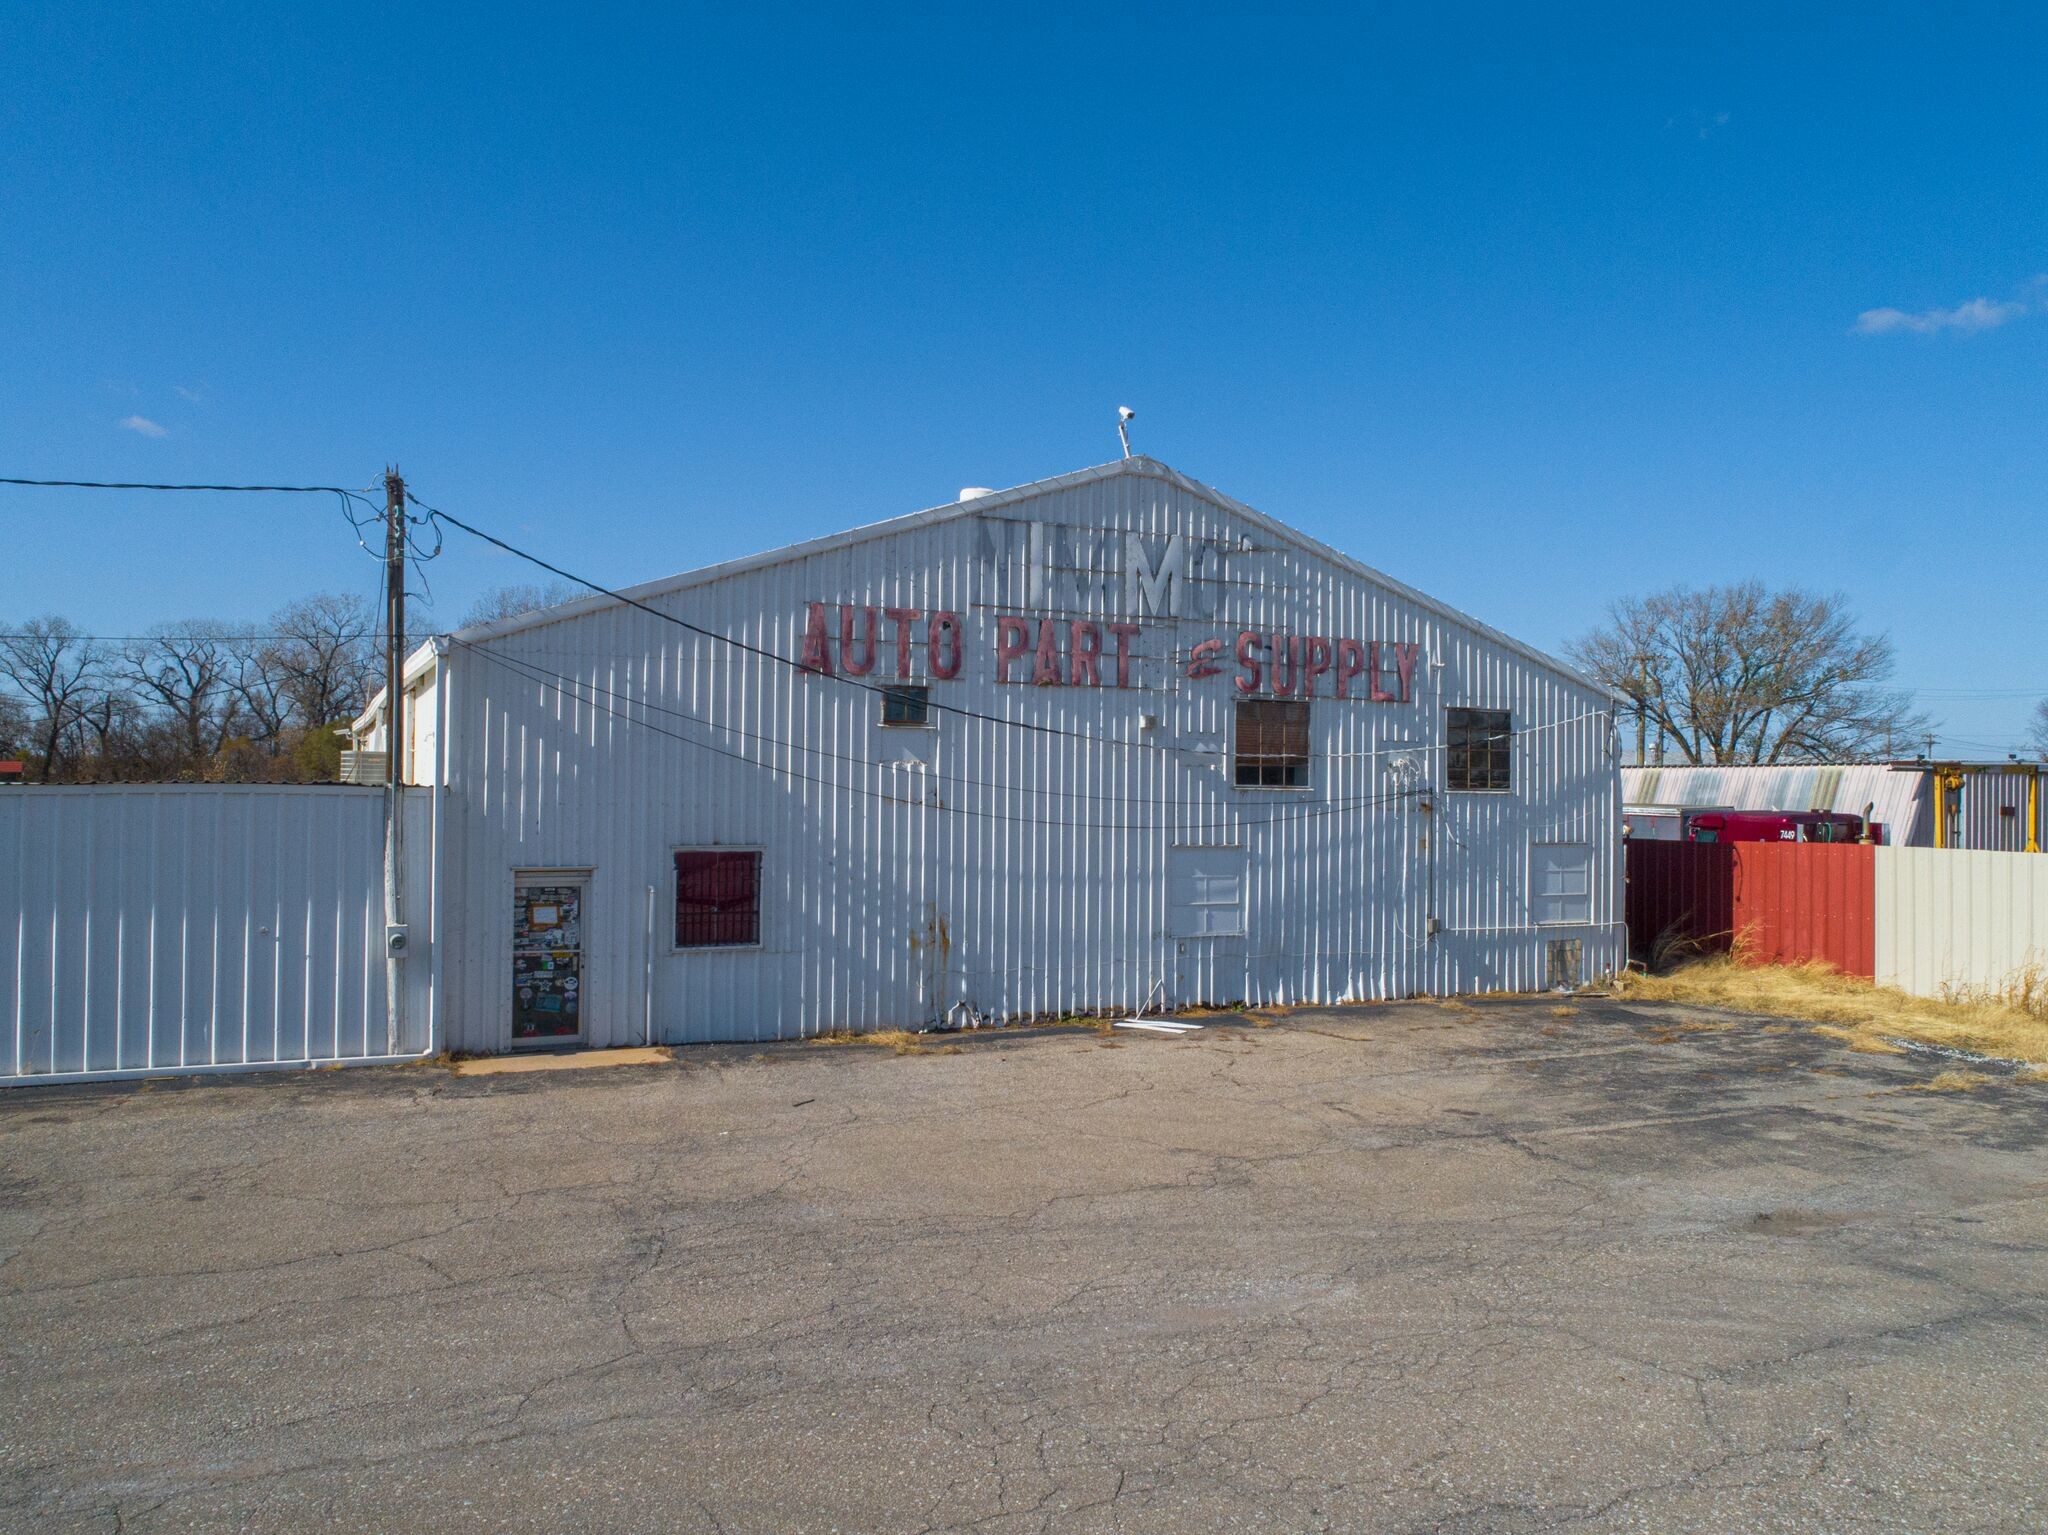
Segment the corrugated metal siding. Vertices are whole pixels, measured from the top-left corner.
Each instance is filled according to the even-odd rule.
[[[1875,869],[1876,980],[1918,995],[1937,997],[1957,992],[2004,989],[2029,968],[2048,973],[2048,856],[2027,853],[1879,848]]]
[[[1995,770],[1965,770],[1960,802],[1952,828],[1959,835],[1953,846],[1972,850],[2018,852],[2025,848],[2030,779],[2026,775]]]
[[[0,1079],[380,1055],[386,1050],[381,791],[331,787],[127,785],[20,788],[0,793],[0,975],[6,982],[0,1022]],[[410,1026],[400,1051],[423,1049],[429,1034],[430,796],[409,794],[407,846],[414,954],[408,964]]]
[[[764,848],[761,947],[674,953],[659,932],[653,950],[655,1033],[670,1041],[786,1037],[829,1029],[917,1025],[964,1006],[990,1018],[1138,1006],[1150,999],[1283,1002],[1542,986],[1551,939],[1581,939],[1588,976],[1617,969],[1621,955],[1619,790],[1606,697],[1402,594],[1341,568],[1169,476],[1133,470],[669,591],[649,600],[710,630],[784,657],[798,656],[807,601],[959,611],[967,662],[958,681],[934,684],[935,700],[1066,735],[944,714],[931,732],[880,729],[875,699],[615,606],[454,648],[446,661],[450,942],[444,976],[452,1045],[490,1049],[505,1045],[513,871],[587,868],[585,1023],[595,1044],[639,1037],[647,887],[666,913],[674,847],[718,844]],[[1417,643],[1423,649],[1409,706],[1321,700],[1314,709],[1315,770],[1307,790],[1238,791],[1229,783],[1230,675],[1191,683],[1181,670],[1192,644],[1242,628]],[[1218,615],[1141,621],[1141,686],[1130,690],[997,686],[991,663],[996,616],[1119,618],[1073,582],[1107,563],[1094,533],[1180,534],[1225,560]],[[1168,938],[1167,850],[1192,845],[1243,847],[1247,857],[1246,933],[1240,940]],[[1448,703],[1511,708],[1518,729],[1513,794],[1442,793],[1442,711]],[[1529,846],[1535,841],[1585,844],[1594,864],[1591,923],[1538,929],[1530,913]],[[1057,577],[1047,590],[1022,559],[1032,520],[1051,525]],[[1401,792],[1393,754],[1420,750],[1431,810]]]
[[[1698,767],[1692,766],[1622,767],[1623,796],[1628,805],[1725,806],[1740,810],[1821,811],[1861,815],[1874,804],[1873,818],[1886,828],[1887,845],[1922,845],[1932,840],[1932,827],[1927,772],[1919,769],[1896,769],[1881,765],[1792,765]]]
[[[1735,927],[1732,900],[1733,844],[1640,840],[1626,844],[1626,913],[1632,955],[1649,959],[1659,938],[1668,932],[1706,952],[1727,952]]]
[[[1874,846],[1756,842],[1732,844],[1732,920],[1747,958],[1759,964],[1800,964],[1819,960],[1853,976],[1874,976],[1872,879]]]

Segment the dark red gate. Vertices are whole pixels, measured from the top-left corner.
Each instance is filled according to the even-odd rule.
[[[1727,952],[1734,929],[1732,894],[1732,848],[1729,844],[1642,840],[1627,843],[1625,913],[1632,955],[1647,960],[1663,936],[1704,952]]]

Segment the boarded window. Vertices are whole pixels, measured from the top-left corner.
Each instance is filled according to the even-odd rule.
[[[888,726],[926,726],[929,722],[929,688],[921,685],[892,685],[882,689],[882,709],[881,724]]]
[[[1169,937],[1178,938],[1235,937],[1244,934],[1244,888],[1247,854],[1241,847],[1176,847],[1168,852]]]
[[[1535,844],[1532,849],[1532,904],[1538,925],[1583,925],[1591,922],[1591,850],[1583,844]]]
[[[1233,782],[1244,787],[1307,787],[1309,779],[1309,738],[1310,704],[1305,701],[1279,700],[1245,700],[1237,703]]]
[[[748,946],[759,944],[759,878],[762,854],[757,850],[679,850],[675,855],[676,885],[675,942],[677,948]]]
[[[1446,734],[1446,789],[1456,791],[1506,792],[1511,788],[1511,716],[1509,711],[1467,708],[1447,709]]]

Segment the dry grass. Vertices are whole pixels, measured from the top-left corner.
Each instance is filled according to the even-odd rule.
[[[868,1032],[835,1032],[816,1036],[811,1043],[823,1046],[858,1045],[890,1049],[899,1056],[922,1055],[948,1055],[961,1053],[961,1047],[956,1044],[934,1044],[929,1042],[929,1037],[903,1030],[885,1030]]]
[[[1956,1069],[1949,1069],[1941,1072],[1928,1081],[1911,1085],[1899,1090],[1934,1093],[1974,1091],[1995,1079],[1982,1072]]]
[[[1693,962],[1665,975],[1630,975],[1620,991],[1629,1000],[1677,1002],[1809,1021],[1856,1049],[1877,1053],[1897,1053],[1886,1038],[1894,1036],[1965,1051],[2033,1062],[2048,1062],[2048,991],[2037,977],[2022,977],[2000,994],[1939,1000],[1917,997],[1839,973],[1827,965],[1777,966],[1750,965],[1722,956]]]

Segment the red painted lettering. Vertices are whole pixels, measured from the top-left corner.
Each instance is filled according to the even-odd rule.
[[[1292,696],[1298,686],[1302,657],[1302,642],[1300,637],[1290,637],[1276,634],[1271,637],[1272,662],[1269,689],[1276,697]],[[1286,667],[1283,681],[1282,656],[1286,656]]]
[[[1131,640],[1140,632],[1138,625],[1123,623],[1113,623],[1106,626],[1116,640],[1116,686],[1122,689],[1132,686],[1131,674],[1133,658],[1131,648]]]
[[[1379,703],[1395,701],[1395,695],[1382,689],[1382,678],[1381,647],[1380,642],[1374,641],[1369,646],[1370,697],[1372,702]]]
[[[1400,702],[1411,701],[1413,676],[1419,653],[1419,645],[1411,643],[1400,643],[1395,646],[1396,661],[1400,682]]]
[[[932,616],[927,633],[927,664],[930,676],[941,681],[958,677],[962,662],[962,650],[959,616],[952,611],[937,611]]]
[[[1029,625],[1022,617],[1005,617],[998,618],[998,631],[996,653],[998,684],[1010,682],[1010,663],[1023,657],[1030,650]]]
[[[843,673],[853,676],[866,676],[874,670],[877,654],[877,610],[873,607],[856,608],[843,604],[840,609],[840,645],[839,664]],[[854,615],[856,611],[863,615],[863,643],[857,661],[854,643]]]
[[[1033,685],[1059,686],[1064,682],[1060,653],[1057,642],[1057,627],[1052,619],[1042,619],[1039,626],[1032,678]]]
[[[1241,631],[1237,638],[1235,649],[1237,659],[1245,671],[1234,680],[1237,691],[1252,695],[1260,690],[1262,677],[1259,636],[1250,631]]]
[[[1365,650],[1356,639],[1342,638],[1335,643],[1335,696],[1340,699],[1347,698],[1350,681],[1363,671],[1365,663]]]
[[[1331,667],[1331,649],[1329,641],[1324,637],[1309,637],[1306,642],[1306,658],[1303,664],[1301,697],[1313,697],[1316,678]]]
[[[1221,669],[1214,659],[1222,653],[1223,642],[1217,637],[1202,641],[1193,648],[1184,674],[1191,679],[1200,679],[1217,675]]]
[[[1099,628],[1093,622],[1076,620],[1071,623],[1070,660],[1070,680],[1073,685],[1101,686],[1098,667],[1102,647],[1102,638]]]
[[[908,679],[911,675],[911,625],[920,615],[920,610],[907,608],[889,607],[883,611],[894,626],[894,635],[896,655],[896,675],[898,679]]]
[[[807,614],[799,664],[801,669],[824,675],[831,675],[833,671],[830,642],[826,625],[824,603],[812,602],[807,605]]]

